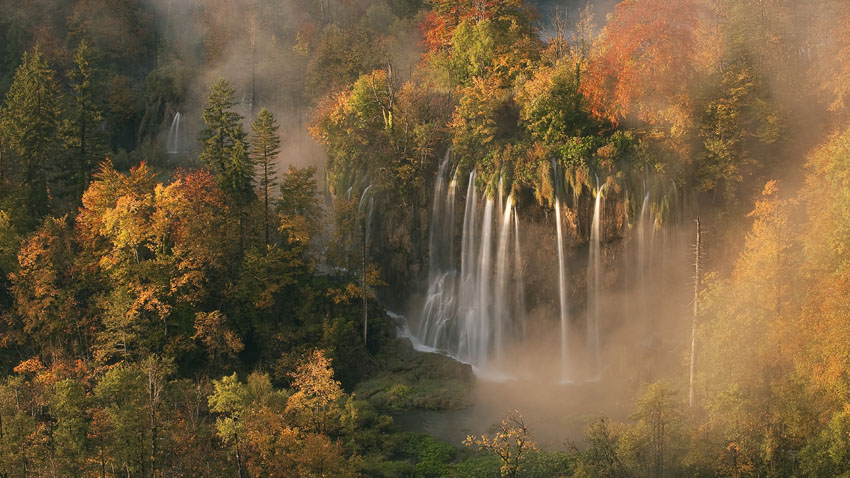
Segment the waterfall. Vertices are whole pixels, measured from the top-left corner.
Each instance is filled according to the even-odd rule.
[[[364,241],[368,243],[369,239],[370,239],[372,218],[374,210],[374,197],[369,196],[369,192],[372,188],[372,184],[368,185],[361,194],[361,197],[358,203],[358,212],[362,214],[364,219],[364,223],[363,227],[364,231]]]
[[[592,360],[591,366],[597,380],[601,372],[601,361],[599,319],[599,308],[601,256],[601,228],[602,202],[605,185],[599,187],[597,179],[597,190],[594,207],[590,240],[588,270],[588,282],[586,343]]]
[[[525,316],[512,282],[519,273],[520,260],[516,258],[520,241],[515,236],[519,226],[514,214],[513,196],[501,190],[495,198],[486,196],[480,201],[476,186],[477,173],[473,171],[469,174],[460,241],[460,264],[456,264],[455,251],[454,211],[456,206],[458,175],[456,170],[447,185],[451,162],[448,155],[441,165],[434,187],[430,235],[429,282],[428,290],[418,324],[411,333],[425,346],[444,351],[460,360],[474,365],[478,371],[498,372],[505,347],[515,340],[513,334],[515,318]]]
[[[178,111],[174,116],[169,132],[167,143],[167,154],[176,154],[181,152],[181,146],[182,146],[180,134],[180,129],[181,115]]]
[[[368,246],[370,237],[371,225],[374,208],[374,198],[368,195],[373,185],[371,183],[363,192],[359,201],[358,210],[363,216],[362,260],[361,280],[363,313],[363,343],[367,344],[368,320],[368,305],[366,292],[368,287],[367,279],[368,269]]]
[[[494,199],[486,197],[482,227],[481,245],[479,255],[477,281],[477,299],[468,312],[469,320],[466,321],[467,352],[465,359],[474,364],[486,364],[488,357],[491,330],[493,330],[488,323],[492,321],[491,300],[491,285],[490,278],[492,271],[492,239]]]
[[[514,210],[513,218],[514,224],[514,280],[516,286],[514,308],[513,313],[521,325],[521,337],[524,337],[526,332],[525,310],[525,286],[522,256],[520,244],[520,233],[518,216],[518,212]]]
[[[510,317],[510,295],[508,291],[508,280],[510,273],[511,262],[508,255],[511,244],[509,238],[512,222],[512,204],[513,196],[509,194],[503,210],[498,244],[496,286],[494,317],[496,321],[494,342],[496,359],[501,358],[504,342],[503,336]]]
[[[649,310],[646,297],[649,290],[648,277],[651,251],[650,242],[648,238],[649,234],[654,232],[655,227],[651,222],[651,213],[650,194],[647,189],[643,200],[638,218],[636,234],[637,236],[636,246],[633,252],[636,263],[636,268],[633,273],[633,286],[637,291],[637,309],[625,312],[630,315],[637,311],[637,319],[642,321],[646,319]]]
[[[474,169],[470,174],[465,203],[465,210],[462,235],[461,264],[461,277],[459,287],[456,293],[458,304],[457,319],[460,323],[458,342],[452,350],[464,360],[469,361],[471,356],[470,342],[475,342],[471,335],[474,331],[475,312],[477,292],[477,260],[476,253],[477,249],[476,232],[477,198],[475,186],[476,173]]]
[[[640,212],[637,228],[637,234],[638,238],[637,245],[638,277],[643,287],[645,280],[647,263],[648,259],[647,254],[647,231],[649,216],[649,204],[650,196],[647,190],[643,201]]]
[[[452,178],[450,182],[449,189],[446,200],[445,213],[446,219],[443,225],[445,229],[443,239],[446,244],[444,247],[448,248],[448,259],[444,267],[453,267],[455,260],[455,250],[453,242],[455,235],[455,207],[458,182],[458,172],[456,168],[453,174]]]
[[[557,238],[559,277],[559,302],[560,306],[561,344],[561,379],[564,383],[570,381],[569,377],[568,362],[568,331],[569,333],[566,274],[566,265],[564,255],[564,245],[561,218],[560,200],[556,195],[555,207]]]
[[[541,371],[551,362],[559,366],[561,383],[600,380],[606,365],[603,354],[608,330],[635,337],[635,347],[656,347],[656,340],[666,340],[664,331],[653,330],[658,301],[668,301],[682,256],[678,227],[685,217],[677,208],[681,195],[669,184],[652,177],[630,191],[639,191],[634,207],[627,207],[634,216],[629,228],[633,238],[623,246],[622,268],[610,274],[622,288],[615,297],[623,297],[623,307],[606,307],[603,268],[604,226],[607,194],[614,194],[605,182],[598,179],[589,217],[587,263],[585,289],[574,294],[586,294],[586,310],[571,312],[570,290],[575,288],[569,281],[567,204],[562,196],[579,191],[565,191],[557,185],[554,203],[555,238],[549,227],[548,240],[557,243],[557,298],[552,288],[542,287],[543,276],[524,276],[524,269],[545,271],[549,282],[554,282],[554,265],[543,249],[531,253],[526,249],[528,263],[523,263],[523,240],[546,241],[524,231],[522,239],[514,189],[507,180],[491,183],[483,195],[479,190],[483,177],[474,169],[467,173],[456,167],[449,152],[440,164],[433,189],[428,245],[430,249],[427,291],[418,314],[413,313],[407,329],[411,338],[420,350],[438,351],[472,365],[479,376],[500,377],[524,375],[524,371],[509,367],[541,360]],[[540,352],[525,354],[517,359],[507,353],[519,346]],[[576,312],[583,315],[584,333],[575,334]],[[663,281],[664,287],[649,287]],[[557,164],[552,165],[558,179]],[[553,333],[560,326],[560,336]],[[529,296],[524,290],[529,283]],[[552,361],[559,354],[559,362]]]
[[[429,249],[430,253],[429,260],[429,280],[434,280],[434,273],[442,269],[450,263],[450,259],[442,256],[450,252],[452,248],[442,247],[441,242],[450,241],[452,237],[454,202],[455,177],[450,181],[448,193],[444,193],[447,171],[450,164],[450,150],[441,164],[435,184],[434,196],[432,210],[432,225],[429,238]]]
[[[423,310],[423,316],[418,333],[421,342],[436,349],[447,349],[450,332],[450,319],[456,306],[455,293],[456,272],[451,268],[453,253],[455,192],[457,179],[456,174],[450,182],[447,194],[443,194],[447,172],[450,165],[450,150],[441,164],[435,185],[432,212],[432,223],[429,240],[430,253],[429,260],[429,285]]]
[[[475,191],[475,184],[476,172],[473,170],[470,174],[467,188],[462,236],[461,263],[461,276],[462,286],[475,281],[474,275],[475,271],[474,265],[475,261],[474,255],[476,242],[475,237],[476,229],[475,229],[477,205],[477,197]]]

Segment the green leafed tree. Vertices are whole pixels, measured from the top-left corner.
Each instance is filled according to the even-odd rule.
[[[280,187],[280,198],[277,205],[280,221],[280,232],[284,234],[286,242],[291,245],[297,244],[306,245],[321,229],[322,210],[317,199],[317,183],[315,178],[316,168],[312,167],[300,169],[291,166],[283,178]]]
[[[67,379],[59,382],[54,386],[53,394],[50,399],[50,411],[56,422],[53,432],[53,441],[58,464],[63,475],[68,476],[83,476],[86,470],[86,458],[89,452],[89,422],[85,414],[87,403],[86,391],[80,383],[73,380]]]
[[[123,476],[147,476],[150,438],[147,434],[148,418],[147,402],[148,394],[146,378],[136,365],[122,365],[107,371],[94,388],[93,396],[97,406],[92,433],[94,439],[100,443],[100,451],[101,469],[120,469]]]
[[[48,451],[45,446],[45,427],[39,427],[33,408],[33,387],[22,375],[8,377],[0,383],[0,419],[2,419],[2,436],[0,436],[0,469],[6,476],[13,477],[25,476],[24,471],[35,468],[42,464]]]
[[[247,387],[240,382],[235,372],[233,375],[224,377],[220,380],[214,382],[214,392],[209,398],[209,406],[211,412],[218,414],[215,425],[218,435],[224,443],[232,449],[238,476],[243,477],[243,454],[241,441],[245,440],[245,427],[243,419],[248,409],[249,401],[249,393]]]
[[[37,43],[33,50],[24,54],[22,63],[16,71],[12,85],[6,95],[5,105],[0,122],[0,133],[3,137],[5,145],[17,156],[23,173],[23,184],[26,189],[31,212],[36,218],[48,213],[49,205],[48,169],[50,158],[57,148],[57,135],[61,113],[60,96],[60,89],[54,78],[54,74],[42,54],[40,47]]]

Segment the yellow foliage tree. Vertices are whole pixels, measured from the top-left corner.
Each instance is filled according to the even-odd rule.
[[[469,434],[463,444],[469,447],[476,447],[480,450],[492,452],[499,457],[501,463],[500,472],[502,477],[516,478],[523,462],[529,453],[536,450],[537,446],[522,416],[517,411],[503,419],[493,436],[482,435],[477,438]]]
[[[297,423],[302,426],[304,430],[322,433],[328,431],[330,423],[335,422],[340,413],[339,401],[343,394],[340,383],[333,378],[334,373],[331,367],[331,359],[327,358],[324,352],[317,349],[310,353],[303,362],[292,375],[295,392],[287,401],[286,411],[294,416]]]

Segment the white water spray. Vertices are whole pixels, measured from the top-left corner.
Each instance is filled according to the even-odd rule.
[[[166,146],[168,154],[177,154],[181,152],[182,143],[181,138],[180,124],[181,122],[181,113],[177,112],[174,116],[169,132]]]

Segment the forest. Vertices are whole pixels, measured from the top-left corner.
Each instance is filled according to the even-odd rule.
[[[458,478],[850,477],[850,5],[846,0],[545,0],[0,0],[0,477],[295,477]]]

